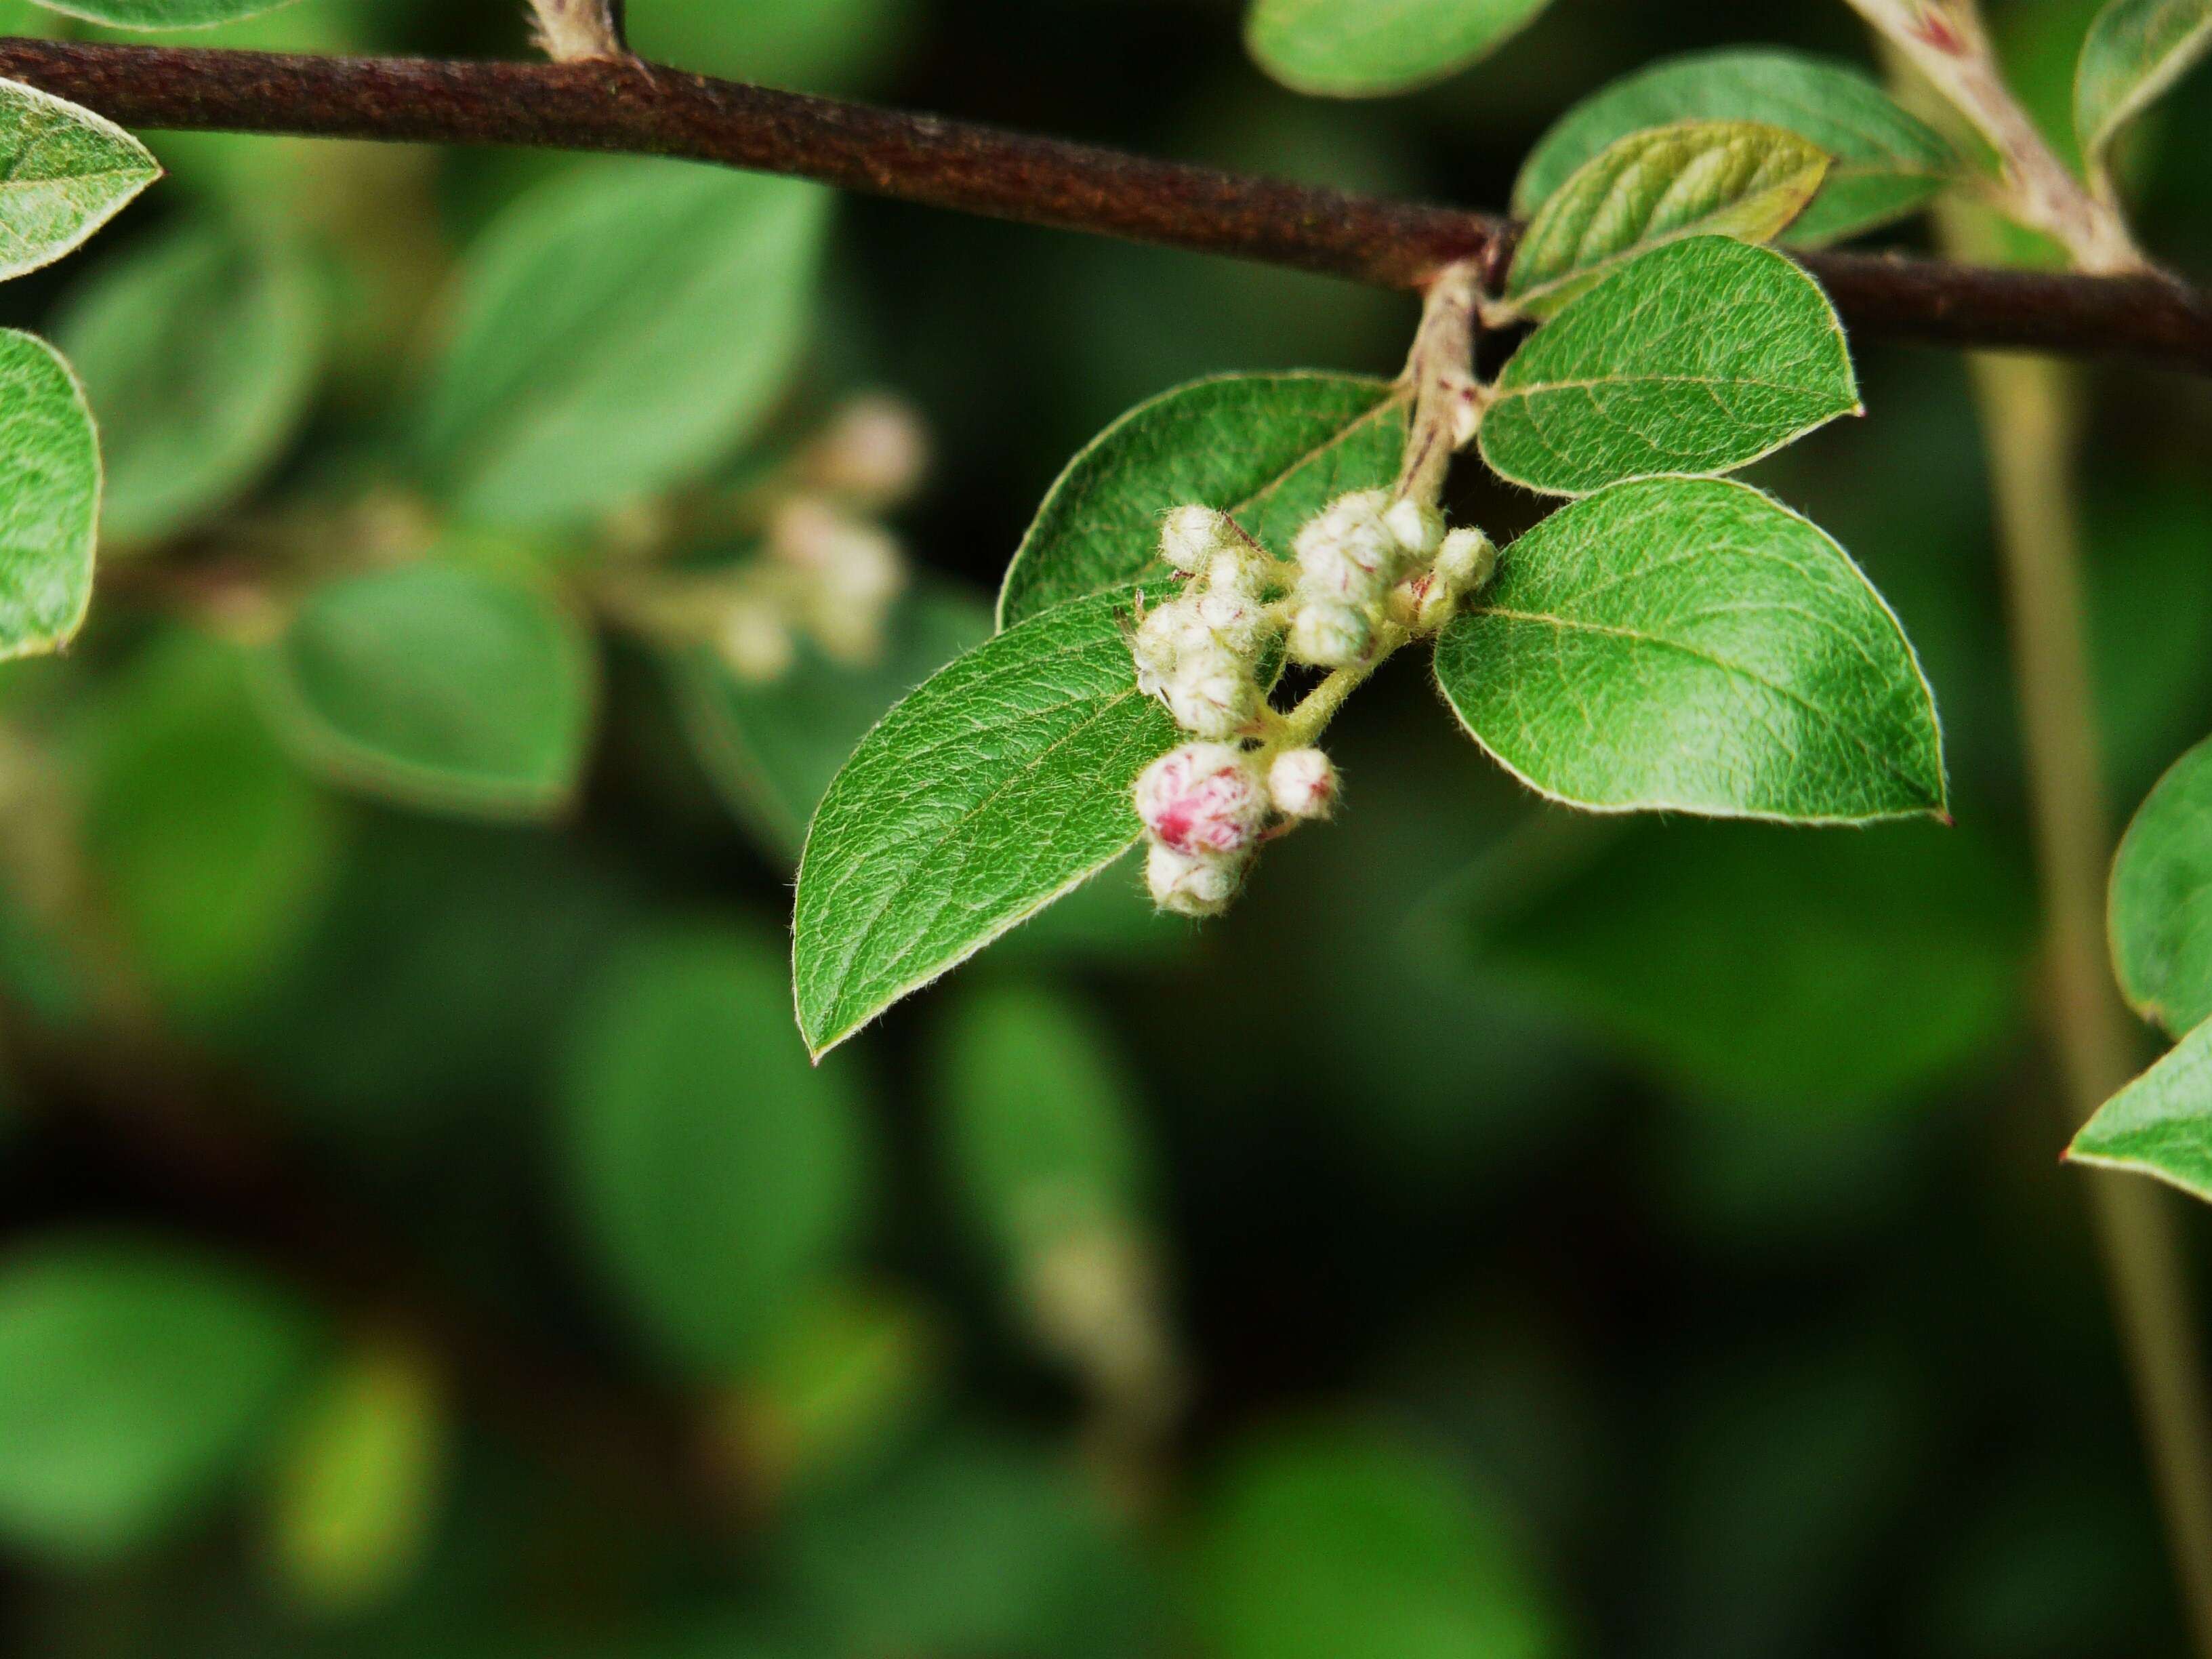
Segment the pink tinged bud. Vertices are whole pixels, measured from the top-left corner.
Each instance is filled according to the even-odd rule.
[[[1155,842],[1178,854],[1220,855],[1240,851],[1254,842],[1269,805],[1255,766],[1242,750],[1224,743],[1203,742],[1186,744],[1152,763],[1139,778],[1134,791],[1136,810]]]
[[[1257,652],[1264,622],[1263,610],[1255,601],[1235,593],[1211,591],[1196,599],[1196,614],[1212,640],[1242,657],[1249,657]]]
[[[1223,856],[1182,853],[1158,841],[1149,849],[1146,865],[1147,884],[1156,906],[1164,911],[1196,918],[1208,918],[1223,914],[1235,896],[1247,861],[1243,855]]]
[[[1433,568],[1419,572],[1391,590],[1386,610],[1391,620],[1401,626],[1425,633],[1442,625],[1455,607],[1453,592]]]
[[[1334,767],[1325,753],[1313,747],[1285,750],[1275,757],[1268,774],[1268,792],[1274,809],[1286,817],[1299,820],[1316,820],[1328,817],[1334,809],[1340,787]]]
[[[1173,718],[1182,728],[1201,738],[1220,740],[1237,735],[1256,720],[1261,699],[1258,689],[1241,663],[1224,667],[1181,667],[1164,689],[1164,700]]]
[[[928,438],[919,419],[905,402],[888,395],[869,394],[854,398],[840,411],[811,447],[801,466],[804,477],[814,487],[875,509],[890,506],[908,496],[919,487],[928,468]]]
[[[1160,543],[1161,556],[1170,564],[1187,574],[1196,574],[1205,570],[1216,553],[1221,550],[1233,535],[1218,513],[1204,506],[1192,505],[1175,508],[1164,519]]]
[[[778,558],[812,576],[823,597],[832,604],[866,607],[884,605],[904,587],[906,577],[904,562],[896,541],[878,526],[853,519],[821,501],[802,497],[788,501],[774,517],[769,532],[769,547]]]

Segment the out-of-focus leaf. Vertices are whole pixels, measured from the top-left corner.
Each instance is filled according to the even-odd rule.
[[[1826,175],[1830,159],[1814,145],[1784,128],[1746,122],[1688,121],[1632,135],[1607,147],[1547,199],[1517,247],[1507,284],[1508,295],[1531,317],[1547,318],[1621,262],[1666,242],[1702,234],[1724,234],[1755,243],[1771,240],[1802,213]]]
[[[1477,927],[1479,940],[1515,978],[1608,1027],[1687,1091],[1796,1115],[1898,1104],[1959,1071],[2005,1036],[2015,1017],[2027,945],[2021,921],[2027,898],[2008,860],[1965,830],[1911,826],[1868,836],[1792,836],[1755,825],[1671,823],[1638,827]]]
[[[100,460],[93,418],[76,376],[52,347],[28,334],[0,329],[0,660],[53,651],[70,641],[82,624],[90,599],[101,483]]]
[[[301,777],[258,720],[246,663],[233,648],[181,632],[157,642],[112,692],[96,746],[87,824],[87,850],[128,945],[167,1003],[198,1020],[228,1021],[263,995],[313,926],[337,861],[338,828],[326,802]]]
[[[816,1505],[793,1518],[784,1554],[787,1575],[817,1621],[834,1636],[820,1650],[884,1654],[1052,1655],[1056,1659],[1136,1659],[1158,1635],[1153,1590],[1079,1468],[1011,1442],[963,1434],[926,1448],[866,1488]]]
[[[564,1158],[579,1224],[603,1273],[670,1358],[695,1375],[721,1381],[753,1358],[805,1289],[836,1262],[862,1223],[867,1150],[853,1082],[841,1069],[813,1070],[790,1028],[787,985],[775,952],[745,932],[704,929],[647,939],[613,964],[580,1024],[564,1079]]]
[[[2099,15],[2083,45],[2075,85],[2075,128],[2081,155],[2093,177],[2109,183],[2110,147],[2120,130],[2166,92],[2212,49],[2212,0],[2113,0]]]
[[[2148,1175],[2200,1199],[2212,1203],[2212,1019],[2187,1034],[2169,1054],[2103,1105],[2075,1137],[2066,1155],[2070,1162]]]
[[[1142,1211],[1147,1182],[1146,1160],[1122,1063],[1096,1024],[1079,1006],[1030,982],[994,986],[957,1002],[942,1046],[938,1091],[947,1109],[947,1144],[955,1180],[978,1228],[1017,1261],[1073,1230],[1127,1221]]]
[[[37,0],[52,10],[90,21],[133,30],[195,28],[230,21],[290,3],[290,0]]]
[[[398,1589],[416,1565],[434,1514],[445,1433],[441,1389],[427,1357],[396,1342],[385,1342],[348,1353],[328,1369],[303,1407],[276,1474],[271,1523],[276,1569],[284,1589],[302,1606],[319,1613],[348,1613],[385,1598]]]
[[[2110,895],[2110,930],[2114,959],[2122,988],[2136,1010],[2178,1037],[2212,1018],[2212,740],[2206,740],[2182,757],[2164,777],[2140,809],[2124,837],[2114,863]]]
[[[815,807],[855,746],[891,706],[933,672],[990,636],[988,610],[963,592],[932,586],[900,606],[879,659],[864,668],[843,666],[803,643],[796,663],[773,680],[755,683],[738,677],[712,645],[694,646],[672,656],[669,665],[690,741],[708,775],[733,811],[773,854],[796,858]]]
[[[649,59],[696,71],[813,92],[859,90],[878,82],[916,32],[914,0],[810,0],[804,5],[784,4],[781,0],[654,0],[654,4],[629,7],[629,33],[631,47]]]
[[[1794,131],[1834,160],[1823,187],[1791,232],[1796,241],[1815,243],[1851,235],[1913,211],[1934,198],[1961,169],[1957,155],[1936,132],[1900,108],[1871,78],[1850,65],[1782,52],[1730,50],[1669,58],[1611,84],[1572,109],[1539,141],[1522,167],[1511,198],[1516,214],[1528,218],[1579,168],[1619,139],[1637,131],[1685,119],[1759,122]]]
[[[40,268],[76,250],[158,176],[161,166],[137,138],[100,115],[29,87],[9,81],[0,83],[0,161],[7,175],[0,183],[0,281]]]
[[[1549,0],[1255,0],[1247,22],[1247,42],[1255,58],[1269,74],[1296,90],[1324,96],[1372,96],[1402,92],[1443,78],[1481,58],[1532,21]]]
[[[94,1561],[140,1547],[191,1522],[209,1501],[220,1498],[276,1430],[317,1339],[314,1320],[275,1288],[177,1246],[99,1237],[66,1237],[22,1247],[0,1264],[0,1530],[17,1547],[58,1561]]]
[[[1564,1651],[1564,1633],[1510,1528],[1479,1489],[1454,1468],[1362,1431],[1317,1429],[1244,1446],[1207,1498],[1195,1550],[1194,1612],[1216,1659],[1436,1659],[1443,1655],[1481,1655],[1486,1659],[1538,1659]]]
[[[458,564],[427,562],[332,581],[310,593],[263,660],[269,704],[277,732],[304,764],[344,785],[410,805],[502,817],[544,816],[563,809],[578,783],[592,722],[596,679],[590,642],[574,617],[539,589]]]
[[[701,472],[736,445],[775,398],[804,340],[827,221],[828,196],[811,185],[723,169],[658,161],[607,163],[547,185],[516,204],[473,249],[460,283],[453,337],[410,429],[426,474],[465,516],[519,525],[560,523],[612,508]]]
[[[1658,478],[1617,486],[1557,513],[1507,550],[1498,580],[1438,638],[1435,665],[1443,694],[1472,736],[1516,776],[1548,797],[1592,811],[1672,811],[1806,823],[1852,822],[1943,811],[1946,791],[1941,741],[1931,693],[1896,619],[1841,548],[1815,526],[1750,487],[1723,480]]]
[[[306,412],[320,358],[321,312],[310,268],[295,248],[272,239],[240,237],[217,225],[202,224],[173,234],[103,270],[76,295],[58,328],[58,338],[80,374],[99,420],[106,476],[101,529],[125,542],[149,540],[185,530],[251,485],[292,438]]]
[[[1231,514],[1261,543],[1287,558],[1292,537],[1307,519],[1338,494],[1388,484],[1397,474],[1406,437],[1406,404],[1389,382],[1353,376],[1293,374],[1221,376],[1174,389],[1124,415],[1075,457],[1052,487],[1007,570],[999,604],[999,625],[1007,628],[1069,600],[1109,592],[1125,597],[1139,586],[1166,592],[1181,580],[1158,554],[1160,520],[1171,507],[1196,502]]]
[[[1644,253],[1578,297],[1516,353],[1499,378],[1478,441],[1484,458],[1501,477],[1547,494],[1580,495],[1639,476],[1719,474],[1738,470],[1860,406],[1841,325],[1822,290],[1799,266],[1778,253],[1721,236],[1692,236]]]
[[[800,867],[794,925],[793,966],[800,1030],[817,1055],[842,1042],[897,1000],[939,976],[1118,859],[1141,833],[1128,793],[1141,769],[1175,745],[1177,732],[1159,704],[1139,692],[1120,624],[1125,601],[1113,592],[1056,606],[1000,634],[939,672],[886,715],[839,773],[815,817]]]

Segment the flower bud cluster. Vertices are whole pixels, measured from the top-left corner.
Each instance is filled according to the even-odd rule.
[[[1338,788],[1334,766],[1317,748],[1280,750],[1269,758],[1227,743],[1198,741],[1184,744],[1153,763],[1137,780],[1134,801],[1148,836],[1147,881],[1155,903],[1164,910],[1199,917],[1218,915],[1232,901],[1258,847],[1269,832],[1270,820],[1300,821],[1326,817],[1333,809]]]
[[[1485,583],[1495,569],[1496,550],[1479,530],[1460,529],[1446,533],[1441,513],[1425,503],[1370,489],[1340,496],[1306,525],[1294,543],[1298,568],[1291,599],[1290,656],[1297,661],[1327,668],[1347,667],[1362,660],[1373,647],[1376,632],[1386,620],[1416,633],[1431,633],[1449,621],[1466,596]]]
[[[1130,643],[1141,691],[1163,701],[1179,726],[1200,738],[1221,741],[1245,732],[1258,721],[1266,698],[1259,677],[1260,658],[1273,633],[1264,599],[1273,562],[1225,516],[1201,506],[1174,510],[1164,522],[1160,545],[1163,556],[1189,578],[1179,596],[1144,615]]]

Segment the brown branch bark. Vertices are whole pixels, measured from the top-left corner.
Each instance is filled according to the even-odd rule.
[[[844,189],[1009,220],[1312,270],[1374,285],[1410,290],[1455,261],[1478,260],[1495,285],[1511,254],[1516,227],[1498,217],[1437,205],[1384,200],[627,63],[447,62],[310,57],[0,38],[0,75],[78,102],[128,126],[463,144],[491,144],[669,155],[807,178]],[[1956,345],[2129,356],[2212,374],[2212,295],[2157,276],[2094,276],[2010,271],[1921,258],[1823,252],[1801,256],[1857,331]]]

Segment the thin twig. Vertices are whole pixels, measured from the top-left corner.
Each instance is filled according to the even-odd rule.
[[[1378,286],[1415,290],[1455,261],[1478,260],[1494,291],[1516,234],[1510,221],[1455,209],[1355,195],[626,63],[448,62],[310,57],[0,38],[0,76],[46,89],[134,127],[565,149],[678,156],[811,179],[842,188],[968,212],[1316,271]],[[2014,272],[1923,259],[1824,252],[1801,256],[1857,330],[1959,345],[2129,356],[2212,374],[2212,295],[2157,276],[2097,276]]]

